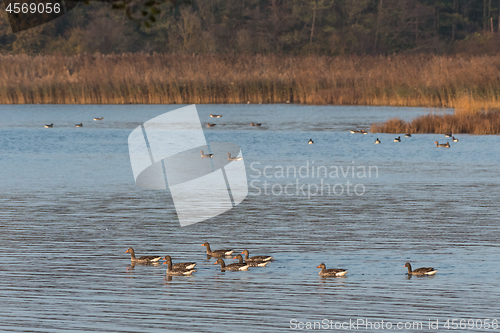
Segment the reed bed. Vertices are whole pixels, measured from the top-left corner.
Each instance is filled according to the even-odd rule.
[[[280,103],[412,106],[452,107],[471,113],[486,109],[499,108],[500,84],[500,56],[456,56],[402,55],[386,57],[357,56],[341,57],[260,55],[246,56],[215,55],[195,56],[167,54],[150,54],[135,53],[117,55],[83,54],[72,56],[42,55],[33,56],[21,55],[0,55],[0,104],[120,104],[139,103],[143,104],[204,103]]]

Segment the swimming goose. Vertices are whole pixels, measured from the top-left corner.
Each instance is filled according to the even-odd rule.
[[[452,132],[448,133],[447,134],[446,132],[445,137],[452,137]]]
[[[259,123],[251,123],[250,126],[254,126],[259,127],[263,124]]]
[[[448,141],[446,144],[439,144],[438,141],[433,142],[435,143],[437,148],[438,147],[450,148],[450,145]]]
[[[317,274],[323,277],[337,277],[344,276],[347,272],[346,270],[342,269],[334,269],[336,268],[330,269],[326,269],[326,265],[323,263],[322,263],[316,268],[321,268],[321,271]]]
[[[375,142],[375,144],[379,144],[382,142],[377,138]]]
[[[248,270],[248,269],[250,266],[248,264],[244,263],[233,263],[226,265],[223,259],[219,258],[214,264],[220,264],[221,266],[221,270],[229,270],[233,271],[244,270]]]
[[[242,157],[231,157],[231,153],[227,153],[228,157],[228,161],[239,161],[243,159]]]
[[[49,124],[51,125],[44,125],[45,128],[52,128],[53,127],[53,123]]]
[[[433,275],[438,271],[433,268],[431,267],[425,267],[416,269],[412,271],[411,264],[408,262],[403,266],[408,268],[408,275]]]
[[[104,119],[104,117],[98,118],[97,117],[92,120],[97,121],[99,121]]]
[[[203,244],[200,246],[205,246],[207,255],[214,257],[222,257],[231,255],[231,254],[235,251],[230,249],[228,250],[219,250],[211,251],[210,246],[211,245],[207,242]]]
[[[221,115],[216,115],[210,114],[210,117],[213,118],[220,118],[223,116]]]
[[[314,144],[313,140],[311,138],[308,142],[308,144]]]
[[[212,158],[213,156],[213,154],[204,154],[204,152],[202,151],[200,151],[201,154],[201,158]]]
[[[411,134],[410,133],[406,133],[405,136],[406,137],[411,137]]]
[[[459,140],[453,136],[452,139],[453,142],[458,142]]]
[[[172,266],[175,270],[175,268],[192,269],[196,266],[197,263],[195,262],[183,262],[179,263],[172,264]],[[172,263],[171,257],[168,255],[166,255],[165,258],[162,259],[167,261],[164,264]]]
[[[166,274],[169,275],[190,275],[196,271],[194,269],[190,269],[183,267],[177,267],[173,266],[171,260],[164,263],[168,265],[167,267]]]
[[[74,125],[77,127],[81,127],[84,125],[81,123],[79,124]]]
[[[363,129],[359,130],[351,130],[350,132],[354,134],[368,134],[368,132]]]
[[[251,267],[265,267],[271,261],[248,261],[244,262],[244,260],[240,253],[233,258],[234,259],[238,259],[240,264],[244,264],[243,263],[247,264]]]
[[[244,250],[241,254],[245,254],[245,260],[248,261],[268,261],[272,260],[272,256],[265,255],[255,256],[249,257],[249,252],[248,250]]]
[[[132,262],[143,263],[153,263],[158,262],[161,258],[161,256],[142,256],[138,258],[135,257],[135,251],[131,247],[124,253],[130,253]]]
[[[400,136],[397,137],[399,138],[395,138],[394,141],[395,142],[401,142]]]
[[[212,123],[207,123],[207,128],[215,127],[217,125]]]

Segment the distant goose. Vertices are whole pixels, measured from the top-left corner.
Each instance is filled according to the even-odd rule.
[[[408,275],[433,275],[438,271],[434,269],[435,268],[429,267],[419,268],[412,271],[411,264],[408,262],[403,266],[408,268]]]
[[[233,263],[226,265],[223,259],[221,258],[220,258],[213,264],[220,264],[221,266],[221,270],[229,270],[233,271],[244,270],[248,270],[248,269],[250,266],[248,264],[244,263]]]
[[[454,142],[458,142],[460,140],[456,139],[458,138],[452,137],[452,141]]]
[[[231,153],[227,153],[228,157],[228,161],[239,161],[243,159],[242,157],[231,157]]]
[[[205,246],[207,255],[214,257],[220,257],[229,256],[235,251],[230,249],[226,250],[219,250],[211,251],[210,244],[207,242],[203,244],[200,246]]]
[[[161,256],[142,256],[138,258],[136,258],[133,248],[129,248],[125,253],[130,253],[132,262],[141,263],[154,263],[158,262],[161,258]]]
[[[316,268],[321,268],[321,271],[317,274],[323,277],[337,277],[344,276],[347,272],[346,270],[342,269],[334,269],[336,268],[330,269],[326,269],[326,265],[323,263],[322,263]]]
[[[95,121],[100,121],[104,119],[104,117],[98,118],[97,117],[92,119]]]
[[[79,124],[74,125],[77,127],[81,127],[84,125],[81,123]]]
[[[207,128],[215,127],[217,125],[212,123],[207,123]]]
[[[368,132],[362,129],[363,130],[351,130],[350,132],[354,134],[368,134]]]
[[[195,272],[195,270],[191,268],[183,267],[175,267],[175,265],[172,265],[172,261],[170,260],[166,260],[168,261],[164,264],[168,264],[166,274],[169,275],[176,275],[185,276],[190,275]]]
[[[210,114],[210,117],[213,118],[220,118],[223,116],[221,115],[216,115]]]
[[[435,143],[437,148],[438,147],[450,148],[450,145],[448,141],[446,144],[439,144],[438,141],[433,142]]]
[[[204,154],[204,152],[202,151],[200,151],[201,154],[201,158],[212,158],[213,156],[213,154]]]
[[[49,124],[51,125],[44,125],[45,128],[53,128],[53,123]]]
[[[259,127],[263,124],[259,123],[250,123],[250,126],[254,126]]]
[[[411,137],[411,134],[410,133],[406,133],[405,136],[406,137]]]
[[[249,257],[249,252],[248,250],[244,250],[241,254],[245,254],[245,260],[248,261],[268,261],[272,260],[272,256],[266,255],[255,256]]]
[[[198,263],[194,262],[179,262],[181,263],[176,263],[171,266],[174,268],[193,269],[196,265]],[[166,255],[165,258],[162,259],[167,261],[164,264],[172,263],[171,257],[168,255]]]
[[[375,142],[375,144],[379,144],[382,142],[377,138]]]
[[[244,260],[240,253],[233,258],[234,259],[238,259],[240,264],[244,264],[243,263],[247,264],[251,267],[265,267],[271,261],[248,261],[244,262]]]
[[[400,136],[397,137],[399,138],[395,138],[394,141],[395,142],[401,142]]]
[[[452,137],[452,132],[448,133],[447,134],[446,132],[445,137]]]
[[[311,138],[308,142],[308,144],[314,144],[313,140]]]

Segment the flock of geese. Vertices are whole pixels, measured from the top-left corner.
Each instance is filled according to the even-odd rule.
[[[50,124],[45,124],[44,127],[47,128],[53,128],[54,126],[54,124],[52,123]],[[95,121],[100,121],[104,119],[104,117],[99,117],[101,118],[96,117],[92,119]],[[83,123],[78,123],[80,124],[75,124],[75,128],[76,127],[78,128],[83,127]]]
[[[230,249],[211,250],[210,244],[207,242],[201,245],[206,247],[207,259],[216,258],[214,265],[220,265],[221,271],[247,271],[249,267],[264,267],[274,260],[272,256],[268,255],[260,255],[250,257],[249,253],[246,249],[236,256],[232,257],[234,250]],[[130,253],[132,263],[149,264],[158,264],[162,259],[167,266],[166,276],[190,276],[196,271],[195,267],[198,263],[194,262],[179,262],[174,264],[170,255],[163,256],[153,255],[137,257],[135,255],[134,249],[130,247],[125,253]],[[322,277],[343,277],[348,271],[344,269],[334,268],[327,269],[325,264],[323,263],[316,267],[322,270],[317,274]],[[404,265],[408,270],[408,275],[423,276],[428,276],[436,274],[437,270],[431,267],[424,267],[412,270],[411,264],[408,262]],[[227,265],[223,258],[235,259],[239,261]]]
[[[449,142],[444,143],[440,144],[438,143],[440,142],[436,141],[435,140],[434,145],[435,143],[437,148],[450,148],[450,146]],[[351,130],[350,132],[354,134],[367,134],[369,133],[365,130],[361,129],[362,130]],[[450,138],[452,138],[453,143],[454,142],[459,142],[458,138],[455,138],[451,132],[449,133],[445,133],[445,137]],[[397,143],[401,142],[401,136],[396,137],[393,141]],[[403,136],[408,138],[412,136],[411,133],[407,133]],[[377,144],[381,144],[381,142],[378,137],[374,143]],[[309,144],[313,144],[312,138],[309,142]]]
[[[257,127],[263,126],[262,125],[262,123],[252,123],[254,122],[250,123],[250,126]],[[207,128],[212,128],[216,126],[218,124],[212,123],[207,123]],[[213,118],[222,118],[222,115],[220,115],[210,114],[210,117]]]

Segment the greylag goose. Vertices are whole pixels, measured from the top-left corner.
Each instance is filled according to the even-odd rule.
[[[203,244],[200,246],[205,246],[207,255],[214,257],[220,257],[229,256],[235,251],[230,249],[226,250],[219,250],[211,251],[210,244],[207,242]]]
[[[81,127],[84,125],[81,123],[79,124],[74,125],[77,127]]]
[[[395,138],[394,141],[395,142],[401,142],[400,136],[397,137],[399,138]]]
[[[433,268],[431,267],[425,267],[416,269],[412,271],[411,264],[408,262],[403,266],[408,268],[408,275],[433,275],[438,271]]]
[[[406,137],[411,137],[411,134],[410,133],[406,133],[405,136]]]
[[[217,125],[212,123],[207,123],[207,128],[215,127]]]
[[[201,154],[201,158],[212,158],[213,156],[213,154],[204,154],[204,152],[202,151],[200,151]]]
[[[336,268],[330,269],[326,269],[326,267],[324,263],[322,263],[316,268],[321,268],[321,270],[318,275],[322,276],[323,277],[337,277],[344,276],[347,272],[346,270],[342,269],[334,269]]]
[[[231,157],[231,153],[227,153],[228,157],[228,161],[239,161],[243,159],[242,157]]]
[[[96,117],[92,119],[95,121],[100,121],[104,119],[104,117],[98,118]]]
[[[368,132],[366,130],[362,129],[360,130],[351,130],[350,132],[354,134],[368,134]]]
[[[220,118],[223,116],[221,115],[216,115],[210,114],[210,117],[213,118]]]
[[[222,258],[220,258],[213,264],[220,264],[221,266],[221,270],[225,271],[226,270],[236,271],[241,270],[248,270],[248,269],[250,266],[248,264],[244,263],[232,263],[228,265],[227,266]]]
[[[248,250],[244,250],[241,254],[245,254],[245,261],[268,261],[272,260],[272,256],[265,255],[255,256],[249,257],[249,252]]]
[[[166,274],[169,275],[190,275],[196,271],[194,269],[190,269],[183,267],[177,267],[173,266],[171,260],[170,260],[165,263],[165,264],[169,265],[167,267]]]
[[[460,140],[456,139],[458,138],[452,137],[452,141],[454,142],[458,142]]]
[[[313,140],[311,138],[308,142],[308,144],[314,144]]]
[[[197,263],[195,262],[184,262],[172,264],[172,261],[170,256],[166,254],[165,258],[162,259],[167,261],[163,264],[166,264],[171,263],[173,268],[175,269],[178,268],[182,268],[187,270],[192,269],[196,266]]]
[[[448,141],[446,144],[439,144],[438,141],[433,142],[435,143],[437,148],[438,147],[450,148],[450,145]]]
[[[234,259],[238,259],[240,264],[247,264],[251,267],[264,267],[271,261],[248,261],[244,262],[244,260],[240,253],[233,258]]]
[[[445,137],[452,137],[452,132],[448,133],[445,133]]]
[[[377,138],[375,142],[375,144],[379,144],[382,142]]]
[[[259,123],[250,123],[250,126],[254,126],[259,127],[263,124]]]
[[[135,252],[131,247],[124,253],[130,253],[132,262],[141,263],[154,263],[158,262],[161,258],[161,256],[142,256],[136,259]]]
[[[53,123],[49,124],[51,125],[44,125],[45,128],[52,128],[53,127]]]

